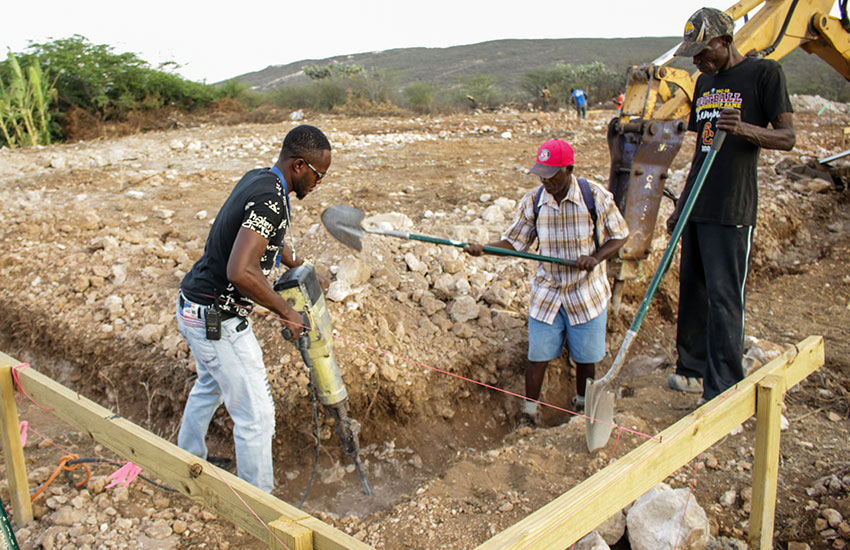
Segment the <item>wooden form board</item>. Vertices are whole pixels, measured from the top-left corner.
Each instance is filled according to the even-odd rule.
[[[824,364],[823,338],[813,336],[805,340],[735,386],[671,426],[659,434],[661,441],[649,440],[623,457],[548,504],[479,546],[476,550],[563,550],[597,527],[602,522],[676,471],[756,413],[756,402],[759,383],[767,376],[776,376],[784,381],[784,390],[791,387]]]
[[[291,550],[303,548],[304,527],[312,532],[312,548],[316,550],[373,550],[370,546],[320,521],[229,473],[215,467],[56,382],[31,368],[18,369],[18,376],[25,391],[41,406],[52,408],[52,413],[119,455],[143,468],[144,472],[185,495],[214,510],[260,540],[274,540],[264,525],[260,523],[242,502],[240,498],[267,524],[274,522],[275,532]],[[21,363],[0,351],[0,366],[13,367]],[[287,535],[287,522],[297,525]]]
[[[757,394],[766,395],[779,384],[784,390],[795,385],[825,363],[822,337],[810,337],[737,385],[660,433],[660,441],[650,440],[555,500],[479,546],[477,550],[540,549],[562,550],[595,528],[602,522],[670,475],[756,413]],[[303,527],[312,533],[314,550],[374,550],[368,546],[221,470],[216,475],[209,472],[210,465],[30,369],[20,371],[23,386],[40,404],[54,408],[57,415],[122,456],[131,460],[179,491],[212,508],[261,540],[268,540],[271,547],[278,547],[268,533],[233,495],[232,491],[218,477],[223,477],[261,517],[278,532],[286,535],[286,546],[295,550],[309,547]],[[189,467],[202,462],[204,470],[196,479],[188,475]],[[0,366],[19,364],[15,360],[0,352]],[[775,409],[776,391],[770,397]]]

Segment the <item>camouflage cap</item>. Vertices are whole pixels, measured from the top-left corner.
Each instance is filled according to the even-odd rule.
[[[719,10],[712,8],[701,8],[690,17],[685,26],[683,39],[682,43],[675,53],[676,56],[692,57],[697,55],[704,50],[711,39],[723,36],[734,36],[734,23],[730,16]]]

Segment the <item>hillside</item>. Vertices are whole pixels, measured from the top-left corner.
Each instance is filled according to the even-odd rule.
[[[606,39],[590,38],[523,40],[501,40],[443,48],[405,48],[337,56],[323,59],[308,59],[283,65],[277,65],[235,77],[258,91],[267,91],[280,86],[308,82],[308,78],[301,71],[304,66],[351,63],[391,74],[400,89],[412,82],[425,81],[443,85],[452,84],[458,77],[485,75],[495,76],[504,89],[511,92],[518,91],[521,77],[531,70],[563,63],[579,65],[600,61],[612,70],[625,72],[630,65],[650,62],[674,46],[680,39],[676,37],[644,37],[640,38]],[[798,50],[781,61],[787,73],[790,93],[819,93],[821,88],[833,90],[833,97],[844,100],[850,99],[850,85],[819,59]],[[674,65],[685,68],[692,67],[690,60],[678,60]]]

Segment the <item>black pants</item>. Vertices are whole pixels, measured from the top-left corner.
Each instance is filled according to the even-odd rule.
[[[677,339],[678,358],[676,368],[678,375],[703,378],[703,396],[710,400],[744,378],[742,365],[744,332],[745,281],[747,277],[752,244],[753,228],[748,226],[729,226],[699,223],[687,223],[682,238]]]

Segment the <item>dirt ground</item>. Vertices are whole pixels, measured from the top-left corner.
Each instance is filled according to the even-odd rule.
[[[362,423],[362,456],[376,496],[366,498],[328,423],[322,422],[320,469],[303,509],[379,549],[465,549],[474,547],[565,492],[608,463],[614,443],[595,453],[586,452],[583,422],[570,422],[570,414],[544,407],[541,428],[515,428],[519,399],[441,371],[521,394],[529,275],[535,264],[519,260],[466,257],[456,249],[375,236],[365,237],[359,255],[333,240],[320,224],[320,213],[332,204],[350,204],[371,215],[401,213],[412,221],[411,232],[464,240],[493,240],[511,219],[513,202],[538,183],[525,173],[540,143],[554,136],[569,140],[576,148],[578,174],[606,182],[609,162],[604,128],[613,111],[592,111],[582,124],[561,113],[505,111],[416,118],[309,116],[304,121],[324,129],[335,148],[330,174],[317,190],[293,208],[294,249],[331,278],[355,256],[366,276],[345,299],[329,302],[336,335],[336,353],[351,399],[351,415]],[[198,120],[182,122],[177,129],[0,153],[0,349],[161,436],[175,442],[183,405],[193,380],[193,363],[172,316],[179,280],[201,254],[209,225],[235,182],[246,170],[274,163],[283,135],[297,122],[227,125]],[[747,301],[748,348],[757,347],[764,359],[809,335],[824,335],[827,365],[787,394],[776,522],[776,549],[798,540],[816,548],[838,548],[840,538],[826,539],[817,520],[828,506],[850,518],[849,480],[850,275],[845,264],[850,250],[850,211],[844,186],[818,186],[816,180],[793,180],[783,169],[840,151],[847,115],[797,113],[798,146],[791,153],[762,153],[760,215]],[[185,499],[138,480],[90,530],[57,526],[54,510],[82,495],[84,502],[103,492],[54,483],[52,504],[36,501],[37,522],[17,527],[25,548],[261,548],[265,545]],[[668,274],[632,349],[643,358],[625,369],[615,421],[644,433],[655,434],[694,409],[696,398],[665,389],[675,351],[675,316],[678,288],[675,265]],[[310,477],[314,451],[306,371],[296,350],[278,336],[275,322],[255,313],[253,326],[262,344],[277,408],[276,496],[297,505]],[[709,516],[713,535],[746,539],[755,425],[750,421],[666,481],[673,487],[690,486]],[[34,480],[42,481],[67,448],[82,456],[116,457],[34,405],[23,403],[20,416],[33,427],[25,452]],[[607,368],[638,305],[666,241],[659,231],[642,279],[627,284],[621,311],[609,318]],[[560,359],[550,365],[541,400],[568,409],[573,385],[569,366]],[[232,456],[231,423],[222,409],[210,429],[211,454]],[[671,168],[673,187],[683,184],[693,144],[691,135]],[[153,518],[169,525],[166,534],[146,531],[145,542],[116,523],[125,519],[142,528]],[[472,296],[478,314],[458,321],[458,297]],[[623,455],[643,440],[630,434],[620,440],[614,457]],[[833,475],[846,480],[826,491],[817,490],[819,479]],[[95,466],[96,478],[109,474],[115,467]],[[8,503],[8,488],[2,482],[0,496]]]

